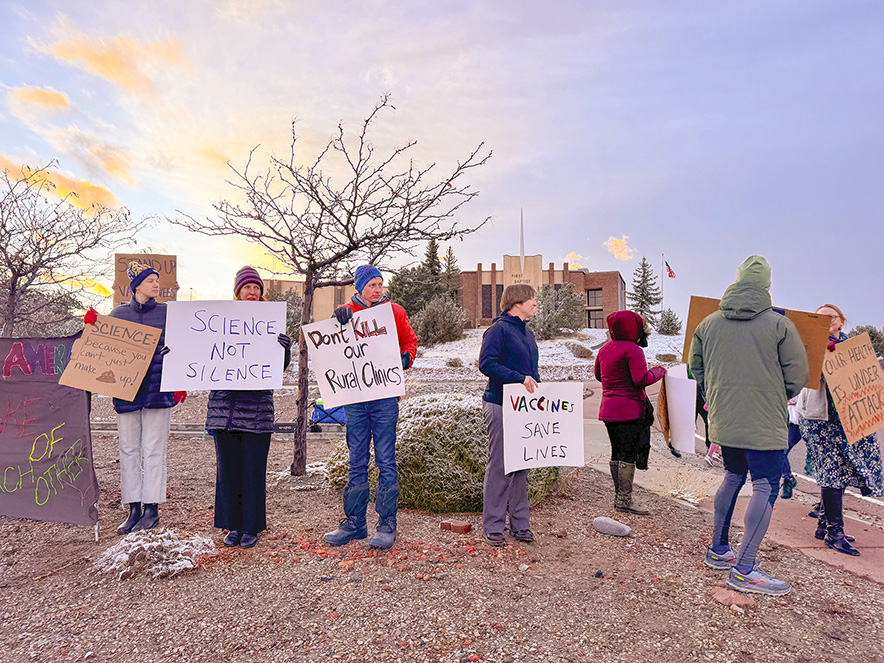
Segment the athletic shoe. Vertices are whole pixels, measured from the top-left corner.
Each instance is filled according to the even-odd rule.
[[[530,529],[524,529],[522,530],[515,530],[517,531],[510,530],[510,534],[515,540],[526,543],[532,543],[536,540],[534,536]]]
[[[748,573],[743,573],[734,568],[731,569],[726,585],[731,588],[741,592],[764,594],[778,596],[784,595],[789,593],[791,589],[789,583],[774,578],[766,574],[757,565]]]
[[[725,553],[715,553],[710,546],[706,552],[704,563],[709,567],[716,570],[724,570],[729,569],[736,563],[736,553],[729,547]]]
[[[781,497],[783,499],[791,499],[793,495],[793,490],[797,485],[797,480],[794,476],[790,476],[783,479]]]
[[[491,546],[496,547],[501,547],[506,545],[506,540],[503,533],[497,532],[491,533],[483,532],[483,540]]]

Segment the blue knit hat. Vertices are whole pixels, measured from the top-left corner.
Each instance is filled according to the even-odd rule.
[[[366,285],[372,280],[377,277],[383,278],[379,269],[371,265],[360,265],[355,271],[354,277],[355,279],[355,286],[358,292],[361,294]]]
[[[159,278],[159,273],[152,267],[146,264],[134,260],[129,263],[127,270],[127,275],[130,281],[130,288],[132,293],[134,294],[138,286],[150,275],[157,275]]]

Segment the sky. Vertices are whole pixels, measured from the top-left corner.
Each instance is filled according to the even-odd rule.
[[[884,149],[884,4],[879,2],[759,1],[704,2],[480,1],[367,0],[363,2],[241,1],[7,2],[0,7],[0,169],[58,161],[59,182],[88,201],[127,206],[133,217],[154,219],[134,249],[179,256],[179,298],[229,298],[235,271],[245,263],[272,267],[272,261],[241,239],[200,237],[168,223],[167,217],[212,217],[213,203],[234,197],[230,166],[241,168],[254,147],[258,157],[289,155],[292,122],[297,120],[301,159],[309,163],[340,123],[356,129],[385,92],[396,107],[377,124],[377,144],[415,140],[414,159],[449,169],[482,142],[494,156],[469,178],[480,195],[460,211],[458,221],[470,225],[490,217],[488,225],[452,245],[461,270],[519,254],[519,217],[525,215],[525,250],[559,266],[567,260],[593,271],[619,270],[628,286],[643,255],[662,279],[664,304],[686,320],[690,295],[720,297],[747,255],[762,254],[773,267],[772,297],[776,306],[809,311],[828,301],[842,306],[850,324],[884,326],[882,244]],[[677,277],[662,276],[663,254]]]

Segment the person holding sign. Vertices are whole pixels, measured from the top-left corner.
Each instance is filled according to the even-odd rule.
[[[374,441],[375,459],[379,472],[375,506],[379,518],[375,535],[370,540],[370,547],[385,549],[392,547],[397,535],[396,515],[398,508],[399,485],[395,457],[395,442],[399,408],[397,397],[392,397],[345,405],[347,445],[350,453],[348,484],[344,491],[343,501],[345,516],[337,529],[324,535],[323,539],[327,544],[336,546],[367,537],[366,515],[369,498],[368,467],[372,438]],[[374,266],[363,265],[356,269],[354,279],[357,292],[349,303],[335,310],[334,316],[342,326],[349,323],[354,313],[390,301],[384,294],[382,273]],[[391,302],[396,327],[403,370],[410,368],[416,356],[417,340],[404,308],[398,304]]]
[[[214,518],[215,527],[229,531],[222,543],[228,547],[239,545],[245,549],[257,544],[259,533],[266,529],[266,469],[274,420],[273,390],[240,391],[216,390],[209,393],[206,427],[214,436],[217,464]],[[264,282],[254,268],[246,266],[237,271],[234,286],[234,299],[240,301],[264,301]],[[291,358],[291,340],[286,334],[279,334],[277,338],[284,350],[283,369],[287,368]]]
[[[137,261],[131,261],[127,269],[132,297],[130,301],[115,308],[110,315],[117,318],[157,328],[162,330],[149,367],[132,402],[114,398],[113,402],[117,417],[119,439],[121,486],[121,501],[129,506],[129,516],[116,530],[120,535],[156,527],[159,523],[158,504],[166,501],[166,454],[171,416],[171,408],[186,399],[186,391],[170,393],[160,391],[164,347],[164,332],[166,321],[166,304],[157,302],[160,286],[159,274],[151,267]],[[95,315],[91,308],[84,318],[85,323],[94,324]]]
[[[654,421],[653,408],[645,392],[646,387],[662,379],[666,374],[666,369],[659,366],[648,369],[642,348],[647,346],[648,328],[642,317],[631,311],[618,311],[608,316],[607,324],[612,339],[599,350],[594,369],[596,379],[602,383],[602,394],[599,417],[605,424],[611,445],[610,470],[615,489],[615,510],[622,512],[629,512],[639,515],[649,515],[649,510],[632,498],[635,468],[647,470],[650,447],[650,428]]]
[[[772,309],[770,294],[771,268],[762,256],[752,255],[739,267],[736,281],[725,292],[716,311],[704,318],[694,332],[689,355],[691,371],[706,396],[709,409],[709,434],[721,447],[725,476],[715,496],[712,545],[706,552],[704,563],[712,569],[731,569],[726,585],[739,591],[782,596],[790,591],[790,585],[763,572],[756,564],[756,553],[770,523],[773,506],[778,495],[784,455],[787,445],[787,400],[797,394],[808,381],[808,363],[804,346],[794,322]],[[738,554],[730,549],[729,527],[739,493],[750,473],[754,489],[745,514],[745,534]]]
[[[882,464],[879,444],[875,433],[862,438],[853,444],[848,443],[839,415],[824,377],[821,377],[820,389],[804,388],[798,398],[799,427],[815,470],[817,481],[821,489],[821,507],[815,537],[823,540],[828,547],[848,555],[857,556],[861,553],[851,545],[853,538],[844,534],[843,496],[846,486],[858,487],[864,495],[882,495]],[[833,351],[837,343],[848,340],[842,329],[846,321],[841,309],[830,303],[817,308],[817,313],[831,316],[829,351]]]
[[[527,320],[536,314],[537,304],[534,288],[526,284],[515,284],[507,287],[503,294],[501,306],[503,312],[484,333],[479,360],[479,370],[489,378],[483,397],[483,413],[489,436],[489,458],[485,473],[483,489],[483,538],[489,545],[497,547],[506,545],[504,534],[508,512],[510,534],[515,540],[530,543],[535,540],[529,526],[530,510],[527,487],[527,469],[504,474],[503,427],[503,385],[508,383],[523,384],[529,393],[533,393],[540,381],[538,364],[539,356],[534,334],[527,326]]]

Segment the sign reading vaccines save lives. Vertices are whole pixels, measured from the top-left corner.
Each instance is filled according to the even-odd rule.
[[[325,408],[405,395],[405,383],[397,332],[391,304],[381,304],[355,313],[349,323],[341,325],[333,318],[303,326],[302,331],[306,339],[310,358]]]
[[[161,386],[162,391],[201,389],[249,390],[278,388],[282,386],[284,350],[277,340],[278,335],[285,332],[286,302],[200,301],[196,302],[168,302],[165,341],[169,351],[164,357]]]
[[[504,472],[508,474],[515,471],[550,466],[584,466],[583,394],[581,382],[563,382],[558,383],[540,383],[533,393],[529,393],[523,384],[505,384],[503,394],[503,428]]]

